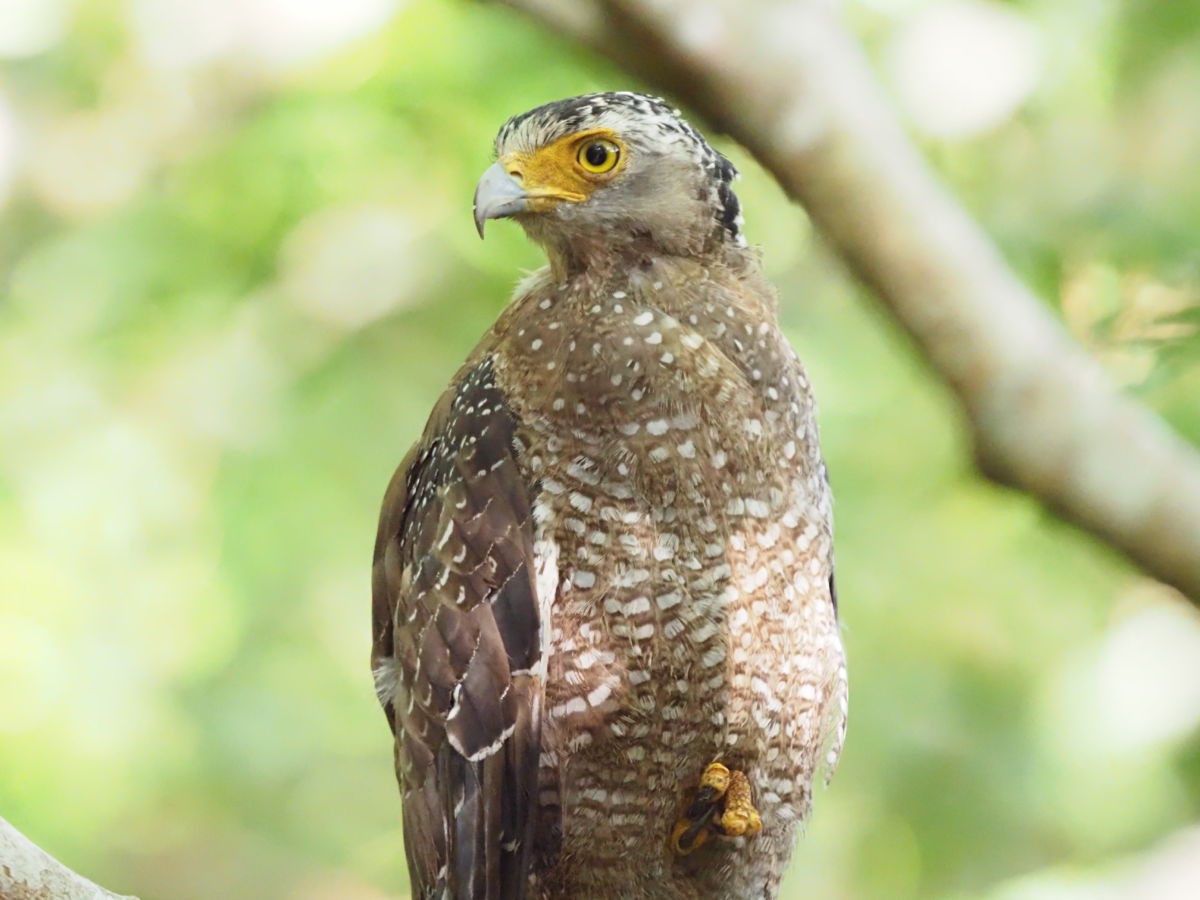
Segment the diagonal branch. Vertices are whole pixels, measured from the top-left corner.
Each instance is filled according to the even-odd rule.
[[[36,846],[0,816],[0,898],[7,900],[101,900],[137,900],[109,892],[71,870]]]
[[[509,5],[603,54],[685,103],[748,148],[789,194],[804,205],[827,241],[908,331],[935,370],[955,390],[971,425],[978,465],[990,479],[1029,492],[1058,514],[1107,542],[1152,575],[1200,602],[1200,455],[1151,412],[1118,393],[1102,372],[1007,266],[992,243],[939,183],[890,112],[861,49],[828,0],[642,0],[503,0]]]

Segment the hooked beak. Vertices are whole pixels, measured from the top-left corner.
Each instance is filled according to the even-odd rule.
[[[528,202],[530,195],[520,183],[506,172],[499,163],[494,163],[483,174],[478,183],[474,197],[474,220],[480,237],[484,237],[484,228],[487,220],[512,216],[528,210]]]

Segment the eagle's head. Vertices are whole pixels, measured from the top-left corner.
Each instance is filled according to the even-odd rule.
[[[733,165],[661,99],[637,93],[617,92],[585,95],[544,105],[510,119],[500,130],[495,141],[497,160],[481,177],[475,194],[474,215],[481,237],[486,219],[514,217],[536,241],[558,256],[586,259],[628,247],[680,255],[694,255],[742,245],[740,205],[730,185],[737,173]]]

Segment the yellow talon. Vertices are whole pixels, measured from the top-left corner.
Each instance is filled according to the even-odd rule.
[[[762,830],[761,817],[752,802],[750,784],[745,774],[740,771],[735,771],[730,774],[728,786],[724,795],[725,807],[723,813],[714,820],[726,835],[733,836],[752,835]]]
[[[752,804],[750,783],[744,772],[729,769],[718,761],[708,766],[702,776],[694,797],[686,811],[676,822],[672,832],[670,844],[672,851],[678,855],[687,855],[707,842],[712,833],[734,836],[753,835],[762,829],[761,816]]]
[[[711,800],[715,801],[721,799],[729,788],[733,775],[727,767],[718,762],[713,762],[706,769],[700,781],[700,791],[707,789],[713,792]],[[743,782],[746,778],[741,772],[735,773],[741,776]]]

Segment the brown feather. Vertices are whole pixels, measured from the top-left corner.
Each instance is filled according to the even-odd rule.
[[[530,489],[522,477],[513,451],[516,420],[494,384],[491,360],[468,366],[434,411],[423,438],[401,465],[385,496],[376,546],[373,585],[374,666],[382,688],[381,700],[396,736],[396,763],[403,794],[405,838],[414,898],[521,898],[525,893],[539,746],[540,683],[530,675],[540,648],[538,603],[533,575]],[[395,671],[394,691],[389,694],[389,671]]]

